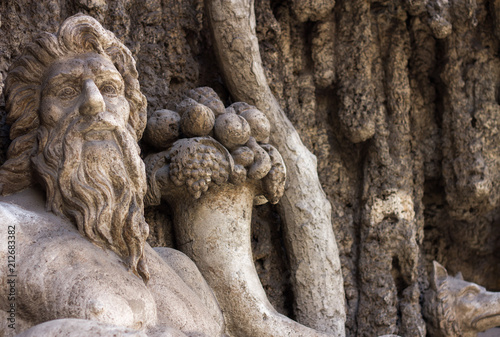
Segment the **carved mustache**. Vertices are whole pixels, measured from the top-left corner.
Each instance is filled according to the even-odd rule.
[[[90,119],[82,117],[78,119],[74,125],[70,126],[74,131],[79,133],[85,135],[89,133],[107,131],[123,130],[123,126],[113,115],[107,114],[99,114],[94,117]]]

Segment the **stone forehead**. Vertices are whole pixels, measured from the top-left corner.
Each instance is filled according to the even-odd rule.
[[[452,277],[448,277],[448,286],[449,290],[455,293],[459,293],[468,290],[466,289],[474,288],[478,290],[478,291],[485,292],[486,290],[485,288],[481,286],[474,283],[462,280],[458,278]]]
[[[64,75],[74,77],[84,77],[103,73],[110,76],[119,76],[120,80],[123,80],[120,73],[109,58],[103,55],[95,53],[85,53],[87,54],[74,55],[62,58],[55,61],[49,68],[45,76],[44,84],[51,79],[59,75]]]

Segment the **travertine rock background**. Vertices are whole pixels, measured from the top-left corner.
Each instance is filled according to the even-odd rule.
[[[333,226],[341,254],[347,302],[347,332],[349,336],[372,336],[394,333],[404,336],[424,336],[424,324],[421,314],[421,291],[428,287],[427,273],[434,258],[443,264],[451,274],[462,271],[465,279],[481,284],[490,290],[500,291],[500,61],[498,54],[500,34],[500,0],[463,0],[446,2],[434,0],[394,0],[386,1],[350,0],[324,1],[300,0],[258,0],[255,5],[261,53],[271,88],[308,148],[317,156],[320,179],[333,207]],[[162,108],[175,108],[187,90],[200,86],[212,86],[227,105],[232,102],[218,69],[203,0],[18,0],[0,2],[0,80],[4,79],[8,68],[23,46],[40,30],[54,31],[67,16],[80,12],[92,15],[124,41],[136,57],[142,90],[148,99],[149,112]],[[270,205],[256,207],[252,235],[255,262],[265,288],[276,309],[291,316],[293,300],[278,215]],[[145,211],[151,227],[150,243],[176,247],[167,205]],[[0,82],[0,162],[4,162],[9,130],[3,124],[5,109],[3,86]],[[144,154],[151,150],[143,143]]]

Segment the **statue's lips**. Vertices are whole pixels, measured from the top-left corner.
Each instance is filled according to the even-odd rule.
[[[473,320],[472,325],[477,331],[484,331],[486,330],[497,326],[500,325],[500,311],[499,313],[482,315],[479,317]]]

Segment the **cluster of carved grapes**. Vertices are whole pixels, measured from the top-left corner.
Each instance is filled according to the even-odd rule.
[[[176,142],[169,152],[170,170],[170,180],[177,186],[186,185],[187,189],[195,198],[199,198],[201,194],[207,191],[209,186],[212,181],[218,185],[220,185],[229,179],[230,164],[223,154],[211,145],[205,145],[202,139],[182,139]]]
[[[273,203],[277,202],[283,192],[286,173],[282,158],[276,149],[269,144],[270,124],[266,116],[255,107],[239,101],[226,108],[212,88],[203,87],[189,91],[188,97],[177,106],[177,111],[167,110],[157,110],[150,116],[145,134],[146,140],[157,147],[168,150],[166,158],[169,165],[170,180],[177,186],[186,186],[188,191],[197,199],[207,190],[212,182],[219,185],[228,181],[234,184],[244,183],[247,179],[262,180],[266,198]]]

